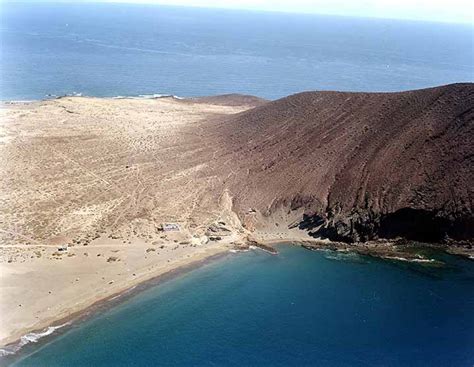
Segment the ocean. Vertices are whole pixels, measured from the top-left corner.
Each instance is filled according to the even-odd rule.
[[[131,96],[161,94],[172,94],[185,97],[234,93],[248,94],[274,99],[305,90],[396,91],[474,80],[474,30],[473,26],[421,22],[324,16],[139,5],[78,3],[74,4],[11,3],[2,1],[0,5],[1,15],[1,93],[0,100],[29,100],[76,93],[92,96]]]
[[[419,264],[387,261],[351,254],[344,254],[327,251],[311,251],[295,246],[279,245],[280,255],[274,256],[258,250],[245,253],[230,255],[137,294],[125,302],[78,324],[40,347],[29,344],[23,350],[23,359],[13,365],[19,366],[279,366],[472,366],[474,361],[474,261],[439,253],[431,255],[446,262],[441,268]]]
[[[356,255],[309,251],[292,246],[281,246],[278,257],[257,251],[231,255],[152,287],[111,308],[101,311],[84,321],[59,329],[57,335],[26,344],[17,356],[14,366],[328,366],[473,366],[474,359],[474,261],[438,253],[433,255],[447,263],[443,267],[379,260]],[[92,96],[149,96],[169,94],[185,97],[235,93],[249,94],[271,99],[306,90],[397,91],[474,80],[473,26],[374,19],[117,4],[26,4],[1,2],[1,69],[0,100],[35,100],[73,94]]]

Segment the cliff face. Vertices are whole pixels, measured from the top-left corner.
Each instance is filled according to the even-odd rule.
[[[282,207],[292,210],[300,209],[305,213],[299,225],[313,235],[346,241],[364,241],[379,237],[392,238],[397,236],[435,242],[449,238],[460,240],[474,238],[473,204],[474,172],[474,84],[456,84],[435,88],[397,93],[306,92],[268,103],[245,112],[212,122],[213,140],[222,148],[215,166],[228,167],[229,173],[225,183],[230,189],[234,198],[234,207],[242,219],[255,210],[267,215]]]

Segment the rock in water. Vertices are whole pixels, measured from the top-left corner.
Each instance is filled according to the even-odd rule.
[[[474,83],[464,83],[408,92],[386,93],[307,92],[290,96],[220,120],[212,122],[213,140],[221,146],[218,162],[225,168],[232,164],[232,174],[227,182],[234,199],[234,208],[243,220],[250,206],[267,216],[282,208],[292,211],[300,211],[306,215],[300,226],[316,236],[345,241],[364,241],[378,237],[391,238],[399,236],[436,243],[447,238],[458,240],[472,240],[474,236],[473,199]]]

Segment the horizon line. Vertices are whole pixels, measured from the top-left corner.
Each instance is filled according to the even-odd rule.
[[[119,0],[66,0],[22,0],[18,1],[8,0],[0,0],[0,9],[2,4],[23,4],[27,5],[34,4],[45,4],[78,5],[91,4],[128,5],[166,7],[175,8],[202,9],[226,11],[233,12],[245,12],[279,14],[285,14],[309,16],[329,16],[347,18],[398,21],[428,23],[457,25],[470,26],[474,28],[474,21],[453,20],[451,19],[446,20],[438,19],[430,19],[391,17],[368,15],[359,15],[345,14],[330,12],[296,11],[286,10],[276,10],[242,7],[244,8],[230,6],[230,7],[195,5],[172,4],[166,3],[158,3],[145,0],[136,2],[135,1]]]

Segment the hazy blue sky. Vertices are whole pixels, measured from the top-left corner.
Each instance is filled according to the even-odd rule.
[[[92,2],[152,3],[159,4],[194,6],[226,8],[279,11],[288,12],[314,13],[389,18],[452,22],[473,23],[474,15],[474,0],[229,0],[225,1],[219,0],[86,0]],[[80,2],[80,0],[58,0],[62,2]],[[29,0],[37,3],[43,0]]]

